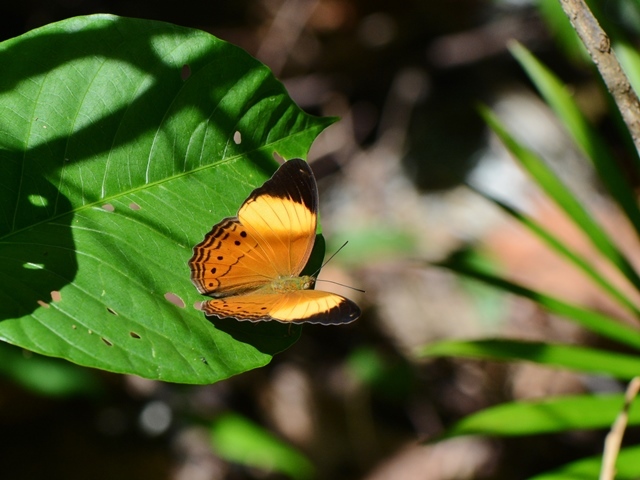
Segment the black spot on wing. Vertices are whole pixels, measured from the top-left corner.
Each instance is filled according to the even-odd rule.
[[[266,181],[263,185],[252,192],[247,201],[254,199],[262,195],[267,194],[273,197],[289,199],[297,203],[305,205],[314,215],[317,211],[319,202],[316,181],[312,171],[308,163],[300,159],[291,159],[280,166],[270,179]]]

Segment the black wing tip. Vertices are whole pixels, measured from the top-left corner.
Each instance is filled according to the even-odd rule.
[[[269,180],[268,180],[260,187],[253,191],[248,200],[259,196],[263,194],[268,194],[275,197],[289,199],[304,205],[312,212],[317,212],[319,202],[316,181],[312,170],[308,163],[302,159],[296,158],[287,161],[279,167]]]

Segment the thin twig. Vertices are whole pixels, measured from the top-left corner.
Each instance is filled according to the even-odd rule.
[[[624,433],[628,420],[628,414],[631,404],[637,395],[640,388],[640,377],[634,377],[628,385],[625,395],[625,402],[622,410],[619,414],[605,440],[605,444],[604,449],[602,465],[600,475],[600,480],[614,480],[615,476],[615,466]]]
[[[637,149],[640,153],[640,103],[620,65],[611,47],[609,37],[602,29],[590,10],[583,0],[560,0],[563,9],[588,51],[594,63],[597,67],[608,89],[611,93],[631,134]]]

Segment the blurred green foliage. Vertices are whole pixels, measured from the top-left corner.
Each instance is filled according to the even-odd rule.
[[[544,229],[530,216],[503,202],[482,193],[567,261],[571,263],[611,298],[635,317],[636,322],[631,325],[620,319],[605,315],[592,308],[572,304],[545,292],[536,291],[513,282],[474,260],[475,256],[460,252],[440,264],[466,276],[484,281],[502,290],[526,297],[552,312],[558,313],[593,332],[626,345],[632,352],[626,353],[590,347],[499,339],[475,341],[446,341],[425,347],[421,353],[425,355],[455,355],[488,358],[496,360],[522,360],[627,380],[640,373],[640,311],[634,299],[613,283],[597,266],[594,258],[581,256],[551,231]],[[630,131],[621,131],[617,143],[631,149],[625,153],[633,160],[625,166],[634,170],[630,173],[623,168],[610,144],[611,140],[603,138],[578,107],[568,87],[520,44],[513,44],[511,51],[578,148],[593,165],[613,201],[618,204],[635,230],[636,238],[640,233],[640,212],[632,178],[636,178],[639,164],[637,152],[629,141]],[[583,395],[569,398],[550,398],[532,402],[514,402],[496,406],[469,416],[448,429],[445,436],[472,434],[503,435],[534,435],[548,432],[611,427],[624,402],[623,395],[592,396]],[[509,133],[508,128],[488,108],[480,107],[481,114],[517,162],[590,242],[595,249],[636,291],[640,291],[640,275],[627,254],[620,249],[613,236],[602,227],[588,209],[563,182],[545,160]],[[539,6],[571,58],[582,57],[583,47],[576,46],[576,37],[558,3],[543,1]],[[569,479],[596,478],[600,473],[601,457],[579,461],[535,478],[540,479]],[[623,36],[621,28],[611,31],[614,50],[621,49],[625,67],[636,86],[640,71],[637,52]],[[617,466],[622,478],[637,478],[640,474],[640,462],[636,446],[625,446],[620,453]],[[637,404],[630,412],[629,425],[640,425]],[[618,117],[618,113],[612,110],[611,117]],[[611,100],[608,106],[616,108]]]

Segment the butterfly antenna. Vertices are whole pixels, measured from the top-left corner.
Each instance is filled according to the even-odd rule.
[[[365,293],[365,290],[359,289],[348,285],[333,281],[328,280],[318,279],[317,282],[323,282],[335,284],[353,290],[363,293]]]
[[[314,272],[312,276],[314,277],[318,275],[321,269],[325,267],[343,248],[347,245],[348,241],[345,241],[343,245],[335,252],[322,264],[320,268],[319,268]]]
[[[312,276],[315,277],[325,265],[326,265],[347,245],[348,241],[345,241],[343,245],[326,260],[322,265]],[[328,280],[323,280],[319,279],[316,281],[321,282],[332,283],[337,285],[357,291],[365,294],[365,291],[351,286]]]

